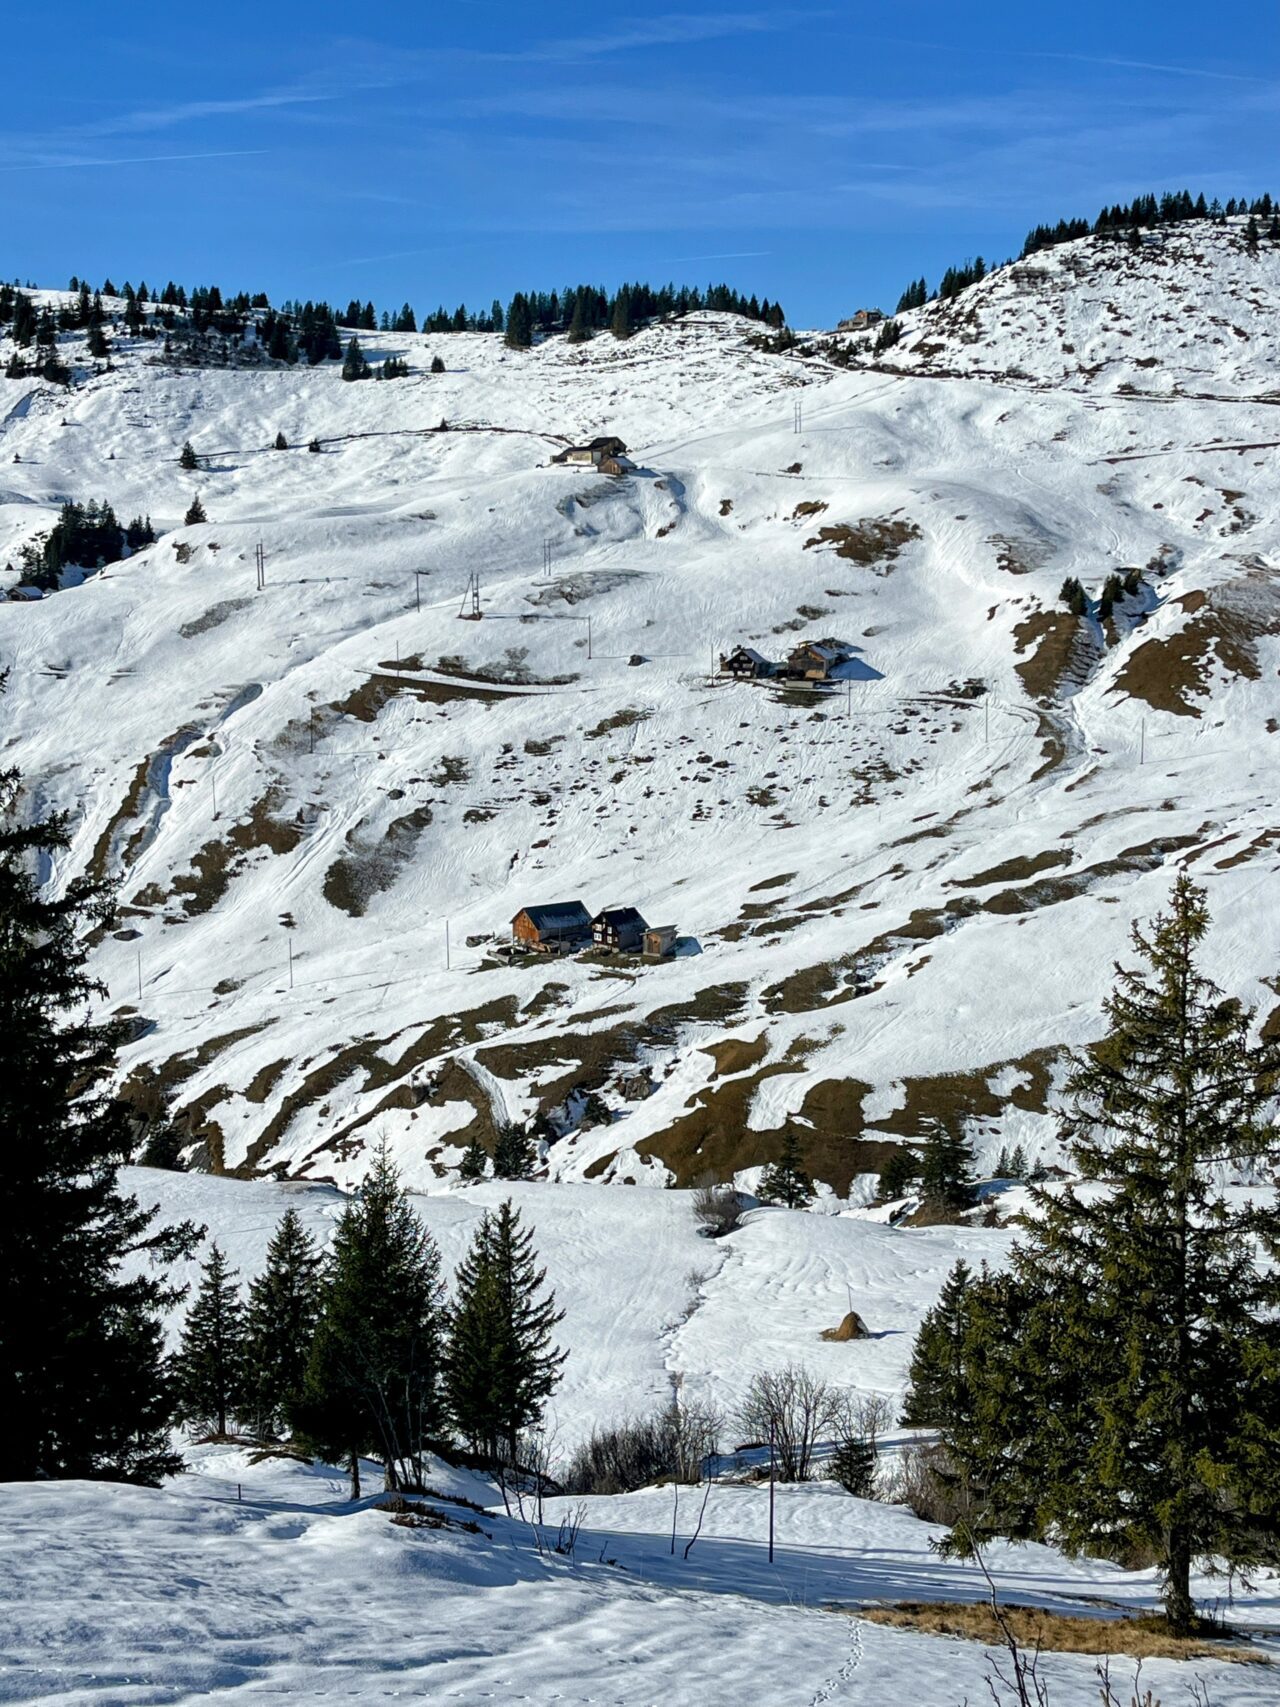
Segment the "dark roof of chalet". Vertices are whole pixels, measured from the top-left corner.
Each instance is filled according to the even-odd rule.
[[[648,928],[646,922],[637,909],[629,906],[603,908],[592,922],[594,926],[603,923],[618,929],[639,927],[642,931]]]
[[[739,645],[728,656],[729,660],[744,656],[756,664],[767,664],[771,661],[751,646]]]
[[[528,917],[531,923],[539,932],[562,933],[570,930],[589,928],[592,918],[582,901],[575,900],[568,902],[528,906],[514,917],[519,918],[522,913]]]
[[[583,448],[594,450],[598,449],[608,452],[613,451],[625,453],[627,448],[625,442],[615,435],[599,435],[590,440]]]

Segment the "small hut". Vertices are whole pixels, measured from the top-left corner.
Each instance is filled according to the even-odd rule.
[[[646,958],[660,959],[668,957],[674,953],[677,936],[677,927],[673,925],[662,925],[648,928],[643,936],[643,953]]]

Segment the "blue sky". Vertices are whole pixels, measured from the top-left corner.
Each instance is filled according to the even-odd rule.
[[[377,9],[319,0],[137,8],[62,0],[7,77],[0,127],[0,273],[58,284],[70,275],[212,283],[288,296],[452,306],[570,282],[720,278],[783,301],[794,324],[823,324],[865,302],[891,307],[906,280],[980,253],[993,260],[1017,251],[1028,225],[1149,190],[1185,186],[1223,196],[1280,190],[1280,15],[1273,0],[1108,0],[1045,5],[1009,0],[739,7],[709,3],[624,11],[570,1],[547,9],[500,0],[385,0]]]

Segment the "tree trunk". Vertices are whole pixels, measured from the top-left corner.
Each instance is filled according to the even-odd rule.
[[[1189,1538],[1183,1529],[1175,1529],[1169,1536],[1164,1572],[1165,1576],[1164,1598],[1166,1613],[1171,1629],[1176,1635],[1191,1634],[1195,1624],[1195,1606],[1190,1591],[1190,1579],[1192,1558]]]
[[[361,1496],[361,1489],[359,1456],[356,1450],[352,1449],[349,1460],[349,1470],[351,1482],[351,1501],[358,1501]]]

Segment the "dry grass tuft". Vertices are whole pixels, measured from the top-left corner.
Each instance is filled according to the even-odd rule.
[[[1004,1603],[1000,1610],[1021,1647],[1049,1652],[1124,1656],[1137,1659],[1187,1659],[1210,1658],[1241,1663],[1270,1664],[1266,1656],[1252,1647],[1241,1646],[1235,1632],[1222,1630],[1220,1635],[1173,1636],[1162,1616],[1118,1617],[1075,1615]],[[873,1623],[1003,1647],[1005,1639],[987,1602],[903,1602],[856,1608],[857,1615]]]

